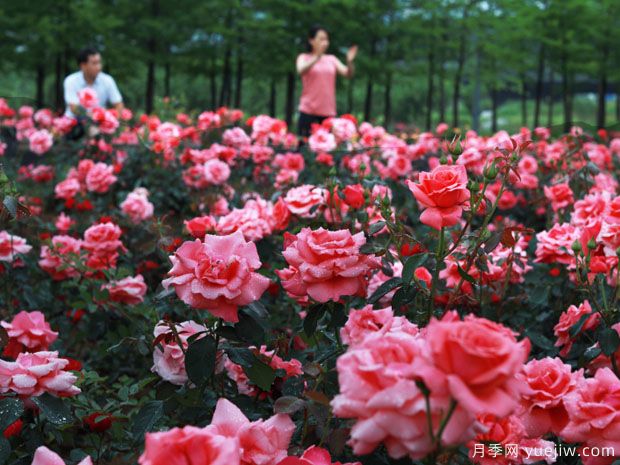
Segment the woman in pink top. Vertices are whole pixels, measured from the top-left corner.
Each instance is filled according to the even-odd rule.
[[[348,78],[352,77],[354,70],[353,62],[357,53],[357,46],[353,46],[348,49],[346,58],[347,64],[343,64],[336,56],[325,53],[329,46],[329,36],[327,30],[315,25],[308,33],[308,43],[309,53],[303,53],[298,56],[296,64],[297,72],[301,75],[303,88],[299,108],[298,134],[303,137],[309,137],[312,123],[320,123],[326,118],[336,116],[336,75],[339,74]]]

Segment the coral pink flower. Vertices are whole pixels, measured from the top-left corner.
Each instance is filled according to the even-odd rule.
[[[32,248],[32,246],[28,245],[26,239],[16,235],[12,235],[5,231],[0,231],[0,262],[6,262],[11,263],[17,258],[16,254],[27,254]]]
[[[211,313],[228,321],[234,322],[238,321],[237,311],[239,306],[246,305],[259,299],[269,285],[269,279],[255,272],[262,265],[255,246],[252,242],[247,242],[239,231],[227,236],[206,235],[204,241],[184,242],[170,258],[174,267],[167,273],[170,277],[162,282],[165,288],[173,286],[179,298],[192,307],[207,310]]]
[[[207,182],[212,185],[220,185],[224,183],[229,179],[231,172],[230,168],[228,164],[222,161],[216,159],[212,159],[204,163],[203,167],[204,171],[204,177]]]
[[[329,152],[337,148],[337,144],[336,137],[325,129],[320,128],[311,135],[308,141],[311,150],[315,152]]]
[[[350,444],[357,455],[371,453],[379,444],[384,443],[390,457],[399,458],[409,455],[413,459],[423,458],[435,449],[435,445],[429,434],[429,419],[427,415],[425,398],[417,383],[422,380],[430,391],[430,419],[434,434],[449,408],[450,398],[441,377],[434,373],[432,367],[427,367],[423,355],[425,341],[403,332],[369,334],[359,345],[350,347],[346,353],[338,358],[337,365],[340,393],[330,402],[335,415],[342,418],[354,418],[356,422],[351,431]],[[457,405],[442,435],[442,445],[457,445],[474,437],[474,417]]]
[[[77,381],[76,375],[64,370],[69,364],[69,360],[58,357],[58,353],[42,351],[33,353],[20,353],[14,362],[0,361],[0,394],[9,392],[13,392],[21,396],[39,396],[46,393],[61,397],[67,397],[79,394],[82,391],[73,384]]]
[[[586,331],[597,328],[601,316],[597,313],[593,312],[588,300],[586,300],[578,306],[572,305],[560,316],[559,321],[554,327],[554,334],[557,339],[555,347],[562,347],[560,354],[563,357],[567,355],[572,347],[572,342],[578,335],[570,336],[570,328],[577,324],[582,317],[587,314],[592,315],[585,320],[580,332]]]
[[[198,333],[207,331],[207,328],[192,321],[186,321],[181,323],[175,324],[176,329],[184,348],[179,347],[178,342],[171,332],[169,325],[161,320],[156,326],[154,330],[154,335],[156,339],[160,339],[161,348],[156,346],[153,352],[153,364],[152,371],[156,373],[165,380],[176,385],[182,385],[186,383],[188,379],[185,367],[185,355],[182,349],[188,349],[188,344],[187,339],[191,336]],[[169,337],[162,337],[162,335],[169,335]]]
[[[420,218],[421,222],[436,229],[455,225],[461,217],[463,208],[469,202],[469,192],[467,188],[467,173],[465,167],[461,165],[443,166],[436,167],[432,172],[421,172],[418,184],[407,180],[407,184],[420,206],[424,210]]]
[[[403,317],[395,317],[391,307],[387,307],[382,309],[373,310],[372,305],[368,305],[359,310],[352,309],[344,326],[340,331],[341,338],[343,343],[351,346],[360,344],[368,335],[380,332],[404,332],[415,336],[419,331],[418,326]]]
[[[536,234],[537,241],[536,256],[535,262],[540,263],[558,263],[566,265],[572,265],[575,261],[575,257],[571,247],[574,241],[579,239],[579,230],[565,222],[564,224],[555,224],[550,231],[543,231]]]
[[[67,215],[62,211],[57,218],[55,224],[55,226],[60,232],[64,233],[68,231],[74,226],[76,222],[71,217]]]
[[[52,279],[56,280],[60,280],[78,276],[79,272],[71,265],[79,260],[79,256],[82,246],[82,241],[66,235],[58,235],[52,237],[50,246],[45,245],[41,247],[39,265],[42,269],[51,275]]]
[[[32,465],[65,465],[65,463],[61,457],[57,454],[44,446],[41,446],[36,449],[33,459]],[[91,457],[87,456],[76,465],[92,465],[93,463]]]
[[[561,183],[549,187],[544,185],[544,192],[546,197],[551,203],[554,212],[565,208],[570,205],[574,204],[574,199],[572,191],[567,183]]]
[[[29,149],[36,154],[40,156],[47,152],[52,147],[53,143],[53,138],[51,133],[45,129],[40,130],[36,131],[29,136]]]
[[[78,92],[78,96],[80,105],[86,109],[92,110],[93,109],[99,107],[99,103],[97,94],[95,90],[91,88],[87,87]]]
[[[303,453],[301,457],[287,457],[276,465],[361,465],[361,462],[351,462],[342,464],[341,462],[336,462],[332,463],[331,456],[327,450],[315,446],[311,446]]]
[[[452,397],[458,401],[460,406],[475,415],[488,412],[492,412],[501,417],[508,415],[516,408],[518,400],[517,396],[520,383],[515,376],[522,368],[527,359],[530,348],[529,340],[517,341],[511,330],[499,324],[470,315],[463,321],[443,321],[433,320],[425,329],[425,338],[428,342],[429,350],[428,355],[434,367],[445,376],[445,381]]]
[[[314,218],[319,213],[319,209],[325,205],[327,195],[327,191],[319,187],[316,187],[312,185],[303,185],[289,190],[284,198],[284,201],[292,214],[305,218]]]
[[[203,239],[207,232],[212,232],[216,229],[217,222],[212,216],[208,215],[206,216],[196,217],[190,220],[183,221],[188,232],[194,237],[198,239]]]
[[[58,333],[51,330],[50,324],[45,321],[45,317],[43,313],[38,311],[26,312],[28,311],[22,311],[15,315],[10,323],[2,321],[0,325],[7,331],[9,338],[19,343],[30,352],[45,351],[58,338]]]
[[[551,432],[557,435],[563,428],[568,420],[566,410],[563,404],[563,399],[568,393],[573,391],[583,377],[583,370],[572,373],[571,366],[563,363],[561,359],[547,357],[540,360],[533,360],[525,365],[522,372],[516,377],[523,382],[519,415],[530,437],[541,436]]]
[[[282,253],[289,265],[288,269],[277,271],[285,290],[292,295],[300,297],[309,296],[318,302],[337,301],[341,296],[364,295],[366,289],[369,272],[379,266],[376,258],[361,254],[359,250],[366,241],[363,232],[352,235],[349,230],[330,231],[322,228],[313,231],[309,228],[304,228],[295,236],[285,233],[285,249]]]
[[[111,185],[115,183],[117,179],[117,177],[113,175],[114,168],[112,165],[108,165],[104,163],[95,163],[86,176],[85,183],[88,191],[100,193],[104,193],[108,191]]]
[[[64,199],[66,200],[74,198],[78,192],[80,192],[82,187],[80,183],[77,179],[73,178],[69,178],[62,181],[55,186],[55,194],[56,198]]]
[[[278,463],[287,456],[287,452],[291,438],[295,429],[295,425],[287,414],[276,414],[267,420],[249,421],[239,408],[226,399],[222,398],[217,403],[211,424],[207,429],[221,435],[231,438],[237,438],[239,442],[239,448],[241,460],[240,465],[270,465]]]
[[[194,465],[240,465],[238,439],[220,435],[207,428],[200,428],[192,426],[186,426],[182,428],[174,428],[166,432],[147,433],[145,437],[145,448],[137,463],[141,465],[169,465],[173,464]]]
[[[126,303],[124,304],[134,305],[142,302],[147,291],[147,287],[141,274],[134,277],[127,277],[117,281],[113,281],[107,284],[102,285],[102,289],[107,289],[109,294],[109,300],[113,302]]]
[[[109,221],[91,226],[84,233],[84,238],[83,245],[86,250],[97,252],[114,252],[123,247],[123,243],[119,240],[122,232],[119,226]]]
[[[560,436],[564,441],[583,443],[584,446],[601,448],[610,446],[615,451],[614,456],[618,456],[620,449],[620,402],[620,380],[609,368],[603,368],[598,370],[593,378],[582,379],[574,390],[568,393],[563,400],[569,419],[565,428],[561,431]]]
[[[136,188],[133,192],[129,193],[124,201],[120,205],[121,210],[129,217],[134,224],[137,224],[152,217],[153,216],[154,206],[148,199],[148,191],[143,188]]]

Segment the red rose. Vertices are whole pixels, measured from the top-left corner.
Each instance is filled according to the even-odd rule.
[[[364,191],[363,187],[359,183],[354,185],[348,185],[343,189],[344,199],[345,203],[352,208],[357,209],[361,208],[364,204],[365,201],[364,196]]]
[[[20,418],[7,427],[3,432],[3,436],[7,439],[20,434],[23,426],[23,422]]]
[[[113,418],[111,414],[104,413],[100,412],[95,412],[83,418],[84,422],[90,430],[94,432],[101,433],[111,428]]]

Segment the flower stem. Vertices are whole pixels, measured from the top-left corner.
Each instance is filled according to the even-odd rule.
[[[442,227],[440,231],[439,240],[436,255],[436,260],[434,272],[431,284],[431,289],[427,313],[427,318],[429,322],[433,315],[434,304],[434,300],[437,287],[437,283],[439,278],[439,272],[440,264],[442,263],[445,243],[444,238],[444,228]]]

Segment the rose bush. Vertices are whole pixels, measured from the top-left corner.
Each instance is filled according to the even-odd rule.
[[[225,108],[197,113],[139,115],[100,108],[91,92],[79,96],[86,115],[84,138],[66,137],[75,123],[48,110],[14,109],[0,98],[0,145],[7,172],[1,174],[0,235],[0,463],[89,463],[295,465],[434,463],[566,463],[545,451],[556,446],[576,448],[570,463],[611,464],[620,453],[618,417],[620,383],[619,264],[620,228],[620,135],[588,134],[579,128],[553,137],[546,128],[486,136],[453,130],[443,123],[434,132],[394,133],[347,115],[323,121],[303,145],[282,120]],[[597,447],[605,456],[587,455]]]

